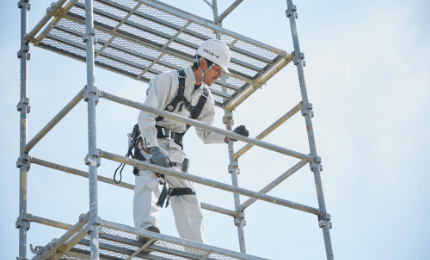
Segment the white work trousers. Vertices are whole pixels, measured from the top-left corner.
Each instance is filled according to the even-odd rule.
[[[156,226],[156,222],[160,214],[161,210],[156,204],[160,195],[160,189],[159,180],[152,171],[146,170],[139,170],[139,176],[135,177],[134,201],[133,211],[135,227],[144,229],[150,226]],[[183,195],[181,196],[172,196],[170,199],[170,204],[174,214],[176,227],[180,237],[189,240],[201,243],[205,243],[203,224],[203,216],[201,210],[199,199],[194,195]],[[171,161],[175,162],[182,163],[186,155],[179,145],[175,144],[171,139],[157,139],[162,152],[169,157]],[[192,182],[166,175],[166,180],[170,188],[191,188],[194,192],[195,190]],[[176,170],[181,171],[181,167],[175,167]]]

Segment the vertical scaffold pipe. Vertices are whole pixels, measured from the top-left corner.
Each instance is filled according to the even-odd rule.
[[[305,82],[303,64],[304,55],[301,53],[299,43],[296,19],[296,7],[291,0],[286,0],[288,8],[286,14],[289,19],[290,23],[293,42],[295,56],[293,61],[297,68],[301,93],[303,102],[302,113],[305,118],[307,132],[311,155],[315,158],[317,157],[316,143],[312,124],[311,113],[312,106],[309,102]],[[327,259],[332,260],[334,259],[333,251],[330,233],[330,225],[325,203],[320,172],[320,160],[311,161],[311,169],[314,173],[314,177],[316,185],[316,190],[318,199],[319,207],[322,213],[319,217],[320,227],[322,227]]]
[[[244,213],[241,209],[240,198],[238,193],[233,193],[234,197],[235,209],[237,213],[237,217],[234,218],[234,223],[237,227],[240,249],[241,253],[246,253],[246,248],[244,230],[245,222],[244,217]],[[238,161],[233,158],[234,154],[234,147],[233,142],[230,141],[228,144],[228,148],[230,164],[228,169],[232,179],[232,185],[237,187],[239,186],[238,181],[238,176],[239,171],[238,166]],[[227,130],[232,131],[232,124],[233,118],[232,113],[225,109],[224,124],[225,122]]]
[[[239,208],[241,207],[239,194],[234,193],[234,197],[235,207],[237,215],[234,220],[234,224],[237,226],[239,243],[241,253],[246,253],[246,248],[244,230],[245,221],[244,218],[244,212]],[[230,162],[229,167],[229,172],[231,173],[232,181],[232,185],[238,187],[238,175],[237,160],[233,159],[234,153],[234,146],[232,142],[229,142],[228,145],[229,158]],[[215,24],[222,27],[222,23],[217,21],[219,17],[218,12],[218,0],[212,0],[213,16]],[[225,109],[225,113],[224,122],[226,125],[227,130],[231,131],[232,127],[232,113]],[[216,34],[216,38],[221,41],[222,37],[218,31]],[[223,72],[222,81],[225,82],[226,78]],[[223,92],[228,91],[223,86]]]
[[[95,77],[94,68],[95,64],[94,57],[94,42],[95,32],[93,18],[93,0],[85,0],[85,11],[86,17],[85,22],[86,28],[86,32],[83,38],[86,43],[86,55],[87,77],[87,88],[84,99],[88,104],[88,142],[89,152],[85,160],[87,165],[89,165],[89,203],[90,211],[89,221],[87,227],[87,231],[90,235],[90,260],[99,260],[99,230],[98,230],[100,219],[98,216],[98,201],[97,178],[97,168],[100,164],[100,160],[98,153],[96,139],[96,104],[98,100],[98,92],[95,86]]]
[[[27,141],[27,117],[29,110],[27,94],[27,68],[29,56],[29,45],[24,40],[28,27],[28,12],[30,8],[29,0],[21,0],[18,4],[18,6],[21,10],[21,48],[18,54],[18,58],[20,58],[20,101],[18,105],[18,110],[20,113],[20,157],[17,165],[20,169],[20,181],[19,204],[19,216],[15,226],[19,229],[19,260],[26,260],[27,238],[27,232],[30,226],[30,222],[26,219],[27,213],[27,173],[29,169],[29,159],[25,164],[24,148]]]

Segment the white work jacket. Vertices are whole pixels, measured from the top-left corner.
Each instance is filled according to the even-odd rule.
[[[147,96],[144,104],[153,107],[164,110],[178,94],[179,84],[178,75],[177,71],[170,71],[155,77],[150,81],[147,92]],[[154,125],[166,127],[172,131],[182,133],[186,131],[186,124],[167,118],[157,122],[154,120],[159,116],[145,111],[141,111],[138,118],[138,124],[145,146],[149,148],[158,146],[157,137],[157,130]],[[214,122],[215,109],[214,108],[214,99],[208,87],[204,84],[194,91],[196,80],[192,69],[189,65],[184,71],[186,75],[184,97],[195,107],[202,93],[202,88],[206,88],[209,95],[205,104],[197,120],[203,123],[210,125]],[[219,134],[196,128],[196,132],[198,136],[205,144],[214,143],[224,143],[225,136]],[[180,101],[177,105],[175,109],[172,113],[189,118],[190,114],[185,105],[182,107],[182,111],[178,111],[184,101]]]

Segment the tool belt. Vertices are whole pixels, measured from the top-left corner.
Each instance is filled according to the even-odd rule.
[[[197,193],[190,188],[168,188],[167,183],[163,186],[163,188],[157,203],[156,206],[162,208],[164,203],[167,197],[166,208],[168,207],[171,196],[193,195],[195,195]]]
[[[180,133],[174,132],[169,129],[165,127],[160,127],[162,126],[155,125],[155,126],[157,129],[157,138],[164,138],[171,139],[183,149],[183,145],[182,141],[184,134],[185,133]]]

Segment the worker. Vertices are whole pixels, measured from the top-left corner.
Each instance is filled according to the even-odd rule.
[[[221,76],[222,71],[229,73],[228,67],[231,56],[228,46],[218,40],[211,39],[202,43],[196,53],[193,65],[185,68],[181,71],[171,71],[156,76],[149,83],[145,105],[168,111],[188,118],[192,118],[208,125],[214,123],[215,107],[214,99],[208,87]],[[182,137],[189,127],[185,124],[168,118],[164,118],[141,110],[138,119],[138,125],[141,135],[141,149],[144,153],[145,158],[151,157],[149,161],[159,166],[169,167],[169,162],[182,163],[186,157],[183,150]],[[202,221],[203,217],[199,200],[196,196],[193,182],[166,175],[165,180],[169,187],[169,199],[174,214],[176,227],[181,238],[205,244],[204,230]],[[139,168],[135,178],[135,183],[133,208],[134,222],[136,227],[159,233],[161,232],[156,226],[156,222],[160,214],[161,208],[158,204],[160,196],[160,175],[151,171]],[[227,143],[235,140],[203,129],[195,128],[197,135],[205,144],[214,143]],[[249,134],[244,125],[236,128],[234,132],[245,136]],[[177,165],[176,170],[183,169]]]

